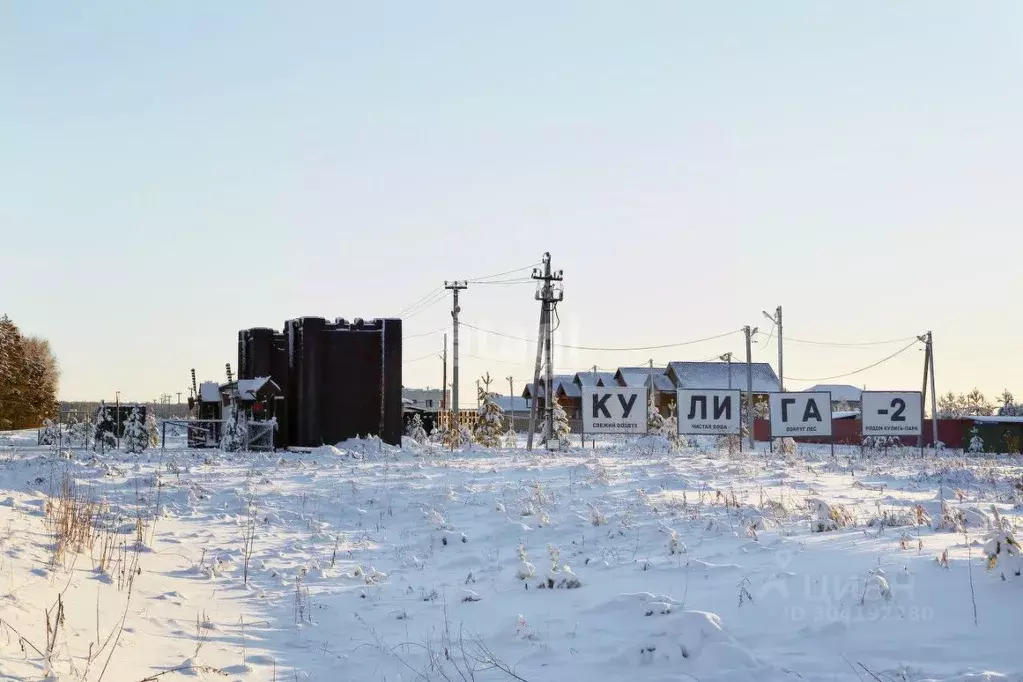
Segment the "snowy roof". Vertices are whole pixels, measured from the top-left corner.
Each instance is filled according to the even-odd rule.
[[[830,392],[832,402],[859,402],[861,398],[862,389],[852,385],[832,384],[819,384],[804,390],[807,392]]]
[[[505,411],[524,411],[528,409],[528,404],[526,398],[515,396],[507,396],[499,395],[494,397],[495,402]]]
[[[620,367],[616,373],[615,377],[619,384],[628,387],[648,387],[650,384],[650,377],[652,373],[655,378],[654,382],[657,390],[664,391],[675,391],[674,386],[670,381],[666,382],[657,380],[658,376],[664,376],[668,368],[658,367]]]
[[[199,399],[203,402],[220,402],[221,398],[219,385],[215,382],[202,382],[199,387]]]
[[[592,387],[599,386],[603,387],[616,386],[617,382],[615,378],[616,372],[578,372],[575,376],[575,383],[583,387]]]
[[[239,399],[243,400],[252,401],[258,400],[257,393],[261,390],[269,383],[275,388],[279,390],[279,387],[268,377],[258,377],[253,379],[239,379],[237,382],[237,387]]]
[[[582,393],[580,385],[574,382],[574,377],[573,377],[567,381],[555,381],[555,391],[559,394],[563,393],[566,397],[575,398],[581,398]]]
[[[569,392],[573,389],[566,388],[566,395],[573,397],[577,397],[581,396],[581,392],[576,384],[574,384],[574,375],[553,375],[552,380],[553,390],[557,393],[558,389],[564,384],[570,384],[574,387],[575,393]],[[530,398],[534,397],[533,383],[531,382],[525,385],[522,398]],[[538,390],[536,392],[536,397],[543,398],[545,394],[546,381],[542,378],[540,382]]]
[[[975,416],[969,415],[958,418],[969,420],[980,423],[1023,423],[1023,417],[1017,416]]]
[[[678,388],[729,389],[729,362],[686,362],[670,362],[668,369]],[[768,363],[751,363],[753,393],[764,393],[780,391],[780,386],[777,375]],[[746,363],[733,361],[730,365],[731,373],[731,388],[745,390],[747,386]]]

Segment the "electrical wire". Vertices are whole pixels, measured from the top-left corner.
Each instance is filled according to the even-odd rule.
[[[740,332],[741,328],[708,337],[675,343],[636,347],[626,347],[610,348],[579,346],[567,344],[553,344],[557,347],[575,350],[610,352],[620,352],[654,350],[678,347],[700,343],[721,338]],[[460,322],[461,325],[480,332],[529,343],[535,343],[535,339],[528,339],[492,330],[481,328],[465,322]]]
[[[482,285],[491,285],[495,284],[499,285],[518,284],[528,284],[533,282],[532,278],[512,278],[514,279],[483,281],[468,281],[467,284]]]
[[[434,296],[438,292],[442,291],[442,287],[437,287],[419,299],[401,309],[398,314],[400,318],[404,313],[413,309],[424,301]]]
[[[890,360],[912,348],[918,341],[915,337],[911,342],[899,350],[867,366],[842,374],[827,377],[808,379],[807,378],[785,377],[786,380],[806,382],[819,382],[842,378],[858,374],[878,366]]]
[[[403,335],[403,340],[405,340],[432,335],[446,330],[448,326],[444,326],[428,332],[419,333],[410,335]]]
[[[494,274],[475,278],[466,280],[469,283],[483,283],[483,280],[489,280],[527,270],[531,270],[541,264],[539,263],[534,263],[527,266],[518,268],[504,272]]]
[[[417,362],[431,357],[435,357],[439,355],[436,350],[430,353],[413,359],[407,360],[403,360],[402,364],[407,364]]]
[[[442,301],[446,300],[446,294],[442,293],[435,298],[413,312],[406,314],[401,318],[405,320],[410,319],[431,308]]]
[[[839,342],[819,341],[800,339],[787,336],[783,339],[786,342],[800,343],[809,345],[824,346],[847,347],[860,347],[884,345],[903,342],[912,340],[915,341],[917,337],[906,337],[881,341],[855,342]]]

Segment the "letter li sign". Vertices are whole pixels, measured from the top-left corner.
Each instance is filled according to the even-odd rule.
[[[789,392],[787,393],[771,393],[769,398],[771,437],[831,437],[832,431],[831,392]]]
[[[648,422],[647,407],[647,388],[613,388],[585,387],[582,392],[582,403],[581,408],[584,432],[588,434],[646,434]]]
[[[740,390],[691,389],[680,389],[677,396],[678,414],[678,434],[689,434],[728,435],[741,433],[741,407]]]

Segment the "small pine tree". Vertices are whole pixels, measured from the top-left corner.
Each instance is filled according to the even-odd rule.
[[[423,425],[422,419],[420,415],[417,413],[413,415],[411,420],[407,429],[407,435],[418,443],[422,444],[426,442],[428,438],[427,434]]]
[[[651,390],[649,393],[648,408],[648,434],[662,434],[665,422],[665,420],[656,405],[655,398],[655,392]]]
[[[112,419],[109,409],[102,403],[100,407],[97,411],[92,426],[92,431],[94,442],[94,450],[99,451],[116,447],[116,438],[112,431],[105,429],[105,426],[112,424]]]
[[[246,447],[248,440],[248,423],[247,416],[243,413],[238,411],[236,406],[232,405],[224,409],[224,422],[223,435],[221,441],[221,449],[228,452],[236,451]]]
[[[979,435],[977,427],[975,425],[970,432],[970,439],[968,447],[968,451],[975,454],[984,452],[984,441]]]
[[[39,444],[42,445],[57,445],[59,438],[59,427],[53,423],[51,419],[48,418],[43,420],[42,425],[42,430],[40,435]]]
[[[482,385],[479,390],[480,406],[478,410],[478,418],[475,429],[474,440],[485,447],[500,447],[504,416],[504,411],[495,399],[495,395],[488,390],[491,383],[489,372],[481,378]]]
[[[552,400],[553,422],[553,438],[560,442],[566,439],[571,433],[571,428],[567,414],[559,402],[555,395]],[[547,443],[549,439],[546,430],[546,419],[544,419],[541,435],[541,442]]]
[[[129,416],[124,425],[124,436],[123,440],[126,451],[130,453],[139,453],[145,450],[149,443],[149,434],[146,428],[145,421],[137,407],[133,407]]]

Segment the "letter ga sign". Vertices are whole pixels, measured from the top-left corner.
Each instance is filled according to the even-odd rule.
[[[588,434],[647,434],[648,419],[647,410],[647,388],[610,388],[588,387],[583,389],[582,398],[583,431]]]
[[[741,433],[741,403],[740,390],[690,389],[680,389],[677,393],[678,417],[678,434],[729,435]]]
[[[830,437],[832,433],[831,392],[788,392],[786,393],[770,393],[769,400],[771,433],[772,437]]]

